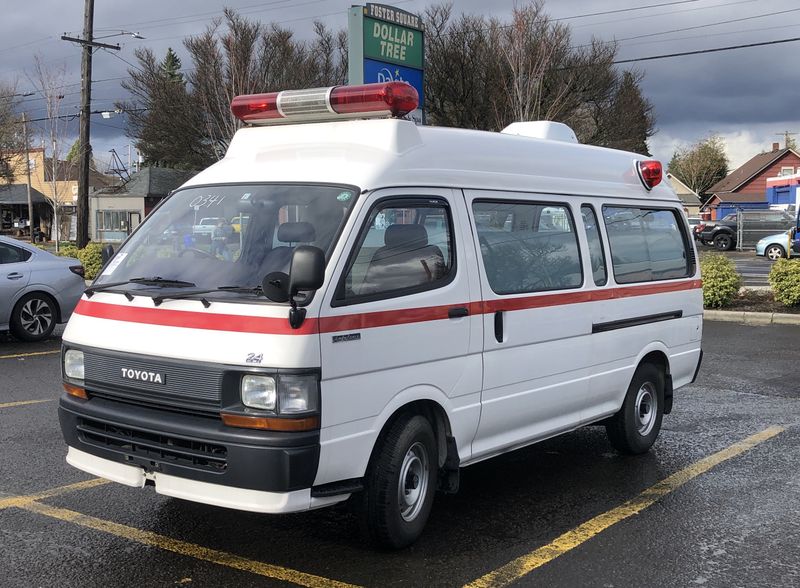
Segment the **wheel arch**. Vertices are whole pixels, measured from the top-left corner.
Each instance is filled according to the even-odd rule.
[[[660,369],[664,375],[664,414],[668,414],[671,412],[673,403],[673,390],[672,379],[669,360],[666,347],[662,345],[655,345],[643,350],[636,369],[645,364],[650,364],[654,365]]]

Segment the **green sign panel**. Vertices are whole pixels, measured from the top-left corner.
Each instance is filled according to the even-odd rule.
[[[364,50],[363,57],[419,69],[423,69],[423,35],[422,31],[363,16]]]

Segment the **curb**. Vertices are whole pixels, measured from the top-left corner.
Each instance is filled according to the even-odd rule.
[[[772,324],[795,325],[800,326],[800,314],[775,313],[759,312],[729,311],[710,310],[704,310],[703,316],[705,320],[732,322],[736,322],[749,325],[768,325]]]

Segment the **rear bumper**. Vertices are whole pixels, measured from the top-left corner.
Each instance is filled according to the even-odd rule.
[[[86,401],[65,395],[60,399],[59,417],[64,438],[70,448],[67,461],[81,470],[131,486],[143,486],[147,480],[153,481],[159,493],[217,505],[260,512],[287,512],[313,508],[310,492],[319,462],[319,432],[297,433],[279,433],[227,427],[218,419],[160,410],[97,398]]]

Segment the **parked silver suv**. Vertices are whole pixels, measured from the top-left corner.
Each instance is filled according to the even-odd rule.
[[[85,288],[84,268],[77,259],[56,256],[26,243],[10,238],[0,236],[0,331],[9,330],[18,338],[27,341],[39,341],[49,336],[57,323],[67,322]]]

